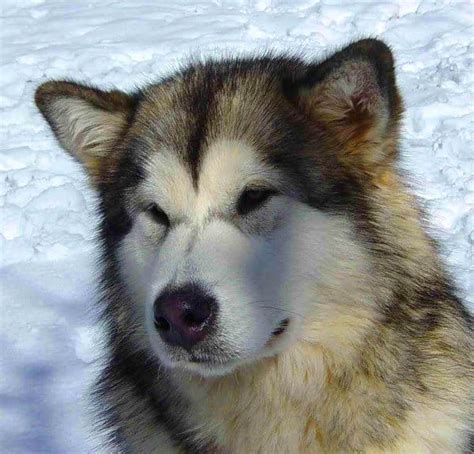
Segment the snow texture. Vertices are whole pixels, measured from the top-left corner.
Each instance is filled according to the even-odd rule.
[[[95,327],[93,310],[95,269],[94,262],[94,196],[80,167],[60,149],[33,104],[33,91],[39,83],[51,78],[73,78],[107,87],[130,89],[165,73],[193,54],[211,55],[226,52],[245,53],[269,48],[304,52],[308,58],[322,56],[353,39],[369,36],[384,38],[393,48],[397,62],[398,81],[406,103],[403,148],[403,166],[409,170],[414,188],[425,203],[433,230],[443,245],[443,250],[465,298],[474,304],[473,256],[474,230],[474,184],[473,5],[469,2],[438,0],[431,1],[283,0],[172,0],[160,2],[149,0],[70,1],[64,0],[3,0],[1,25],[0,216],[1,269],[0,362],[0,451],[6,453],[77,453],[96,452],[87,414],[87,389],[96,373],[99,354],[100,331]]]

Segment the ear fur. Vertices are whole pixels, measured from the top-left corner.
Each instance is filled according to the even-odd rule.
[[[133,97],[116,90],[107,92],[91,87],[68,81],[48,81],[39,86],[35,94],[35,103],[49,124],[59,142],[65,150],[83,164],[95,184],[100,182],[100,177],[104,162],[113,152],[114,145],[125,129],[134,106]]]
[[[383,42],[372,39],[366,39],[354,43],[343,49],[321,63],[311,66],[299,90],[299,103],[324,130],[336,140],[340,162],[365,174],[377,175],[392,164],[396,156],[399,122],[402,112],[402,103],[396,86],[393,57],[391,51]]]

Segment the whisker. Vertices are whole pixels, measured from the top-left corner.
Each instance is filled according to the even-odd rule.
[[[265,309],[269,309],[287,313],[298,317],[302,319],[302,320],[306,320],[305,316],[295,311],[290,310],[273,306],[269,305],[261,305],[258,303],[262,302],[266,302],[264,301],[254,301],[250,303],[253,304],[257,304],[259,308]]]

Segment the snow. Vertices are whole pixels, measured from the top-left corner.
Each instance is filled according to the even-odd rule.
[[[0,92],[0,205],[1,306],[0,327],[0,451],[7,453],[78,453],[95,452],[87,410],[87,389],[96,373],[99,355],[100,331],[94,326],[94,281],[98,272],[94,266],[94,196],[79,166],[61,151],[33,104],[33,91],[40,82],[50,78],[73,78],[127,90],[171,69],[193,54],[211,55],[225,51],[250,52],[267,48],[304,52],[308,57],[325,55],[331,50],[357,37],[378,36],[390,42],[397,59],[398,78],[407,109],[404,127],[403,166],[410,171],[412,184],[426,206],[434,233],[442,241],[445,255],[465,297],[474,308],[473,250],[474,238],[474,133],[473,6],[469,1],[415,1],[216,0],[156,2],[152,0],[69,1],[65,0],[2,0]]]

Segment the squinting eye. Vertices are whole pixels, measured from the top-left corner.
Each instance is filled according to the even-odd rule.
[[[152,220],[166,227],[167,229],[170,225],[170,222],[168,217],[164,211],[157,205],[157,204],[153,203],[149,205],[148,205],[146,209],[145,210]]]
[[[244,215],[258,208],[264,204],[268,199],[276,193],[276,191],[268,189],[246,189],[241,195],[238,202],[237,206],[237,210],[240,215]]]

